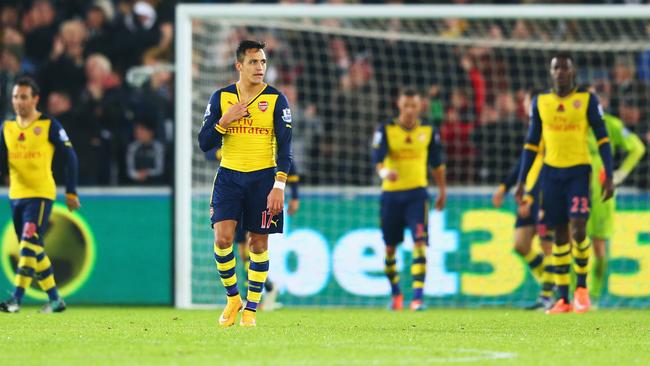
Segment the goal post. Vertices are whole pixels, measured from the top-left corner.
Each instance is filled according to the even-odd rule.
[[[378,184],[372,173],[367,153],[373,127],[393,114],[392,99],[400,85],[415,85],[426,94],[429,118],[438,116],[449,161],[450,184],[448,209],[443,213],[432,212],[429,228],[431,232],[426,294],[428,303],[450,306],[512,305],[535,298],[537,287],[520,259],[512,251],[513,202],[502,209],[491,208],[490,195],[520,153],[513,148],[525,132],[521,119],[521,92],[533,86],[548,85],[546,57],[555,50],[574,52],[579,65],[588,64],[577,77],[584,82],[599,79],[611,87],[613,64],[635,61],[649,47],[645,28],[650,18],[649,6],[584,5],[335,5],[179,4],[176,8],[175,41],[175,169],[174,192],[175,305],[180,308],[212,306],[225,300],[212,259],[212,234],[209,225],[208,202],[217,163],[206,161],[195,140],[210,93],[235,80],[233,42],[244,34],[273,40],[267,76],[296,106],[303,120],[294,115],[298,165],[305,176],[300,213],[288,220],[287,234],[270,239],[271,277],[281,285],[280,300],[291,305],[378,306],[385,302],[388,285],[383,276],[381,237],[378,227]],[[614,261],[604,305],[650,306],[650,256],[641,245],[647,244],[650,200],[645,186],[649,173],[637,173],[618,197],[621,214],[617,219],[624,228],[612,239],[624,243],[610,251]],[[408,291],[409,238],[399,253],[404,289]],[[505,115],[514,120],[498,136],[485,126],[502,121]],[[458,117],[458,125],[451,125],[449,121]]]

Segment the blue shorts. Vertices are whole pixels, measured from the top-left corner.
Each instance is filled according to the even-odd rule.
[[[381,226],[384,240],[387,246],[395,246],[401,243],[404,239],[404,231],[407,226],[410,230],[414,241],[422,240],[427,241],[427,233],[429,196],[425,188],[418,188],[412,190],[391,192],[385,191],[381,193]]]
[[[19,240],[24,240],[36,244],[43,245],[43,239],[52,209],[53,201],[48,199],[40,198],[27,198],[23,199],[18,199],[10,200],[14,227],[16,234]]]
[[[590,183],[591,165],[583,165],[567,168],[556,168],[544,165],[545,172],[542,180],[541,193],[540,199],[541,203],[540,222],[548,229],[553,229],[558,226],[568,224],[570,218],[581,218],[588,219],[590,210]]]
[[[242,224],[242,220],[240,220],[237,225],[236,229],[234,242],[237,244],[246,244],[246,230],[244,230]]]
[[[210,207],[212,224],[226,220],[234,220],[241,223],[241,227],[246,231],[261,234],[283,233],[283,212],[271,218],[267,208],[267,198],[275,182],[275,167],[252,172],[242,172],[220,167],[215,180]]]

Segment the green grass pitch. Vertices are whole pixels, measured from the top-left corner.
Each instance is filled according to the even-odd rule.
[[[139,307],[105,308],[73,307],[63,314],[36,314],[36,308],[23,308],[19,314],[0,314],[0,365],[140,365],[257,365],[491,365],[538,365],[573,364],[589,366],[604,365],[650,365],[650,313],[646,310],[602,310],[580,315],[571,314],[551,316],[514,309],[431,309],[420,313],[404,312],[395,313],[377,309],[284,309],[273,312],[261,312],[258,316],[258,327],[250,329],[236,326],[221,330],[216,324],[218,311]]]

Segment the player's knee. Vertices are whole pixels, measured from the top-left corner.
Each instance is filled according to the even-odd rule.
[[[395,256],[396,251],[396,247],[394,246],[386,246],[386,255],[390,257],[391,257]]]
[[[250,251],[257,254],[265,252],[268,248],[268,235],[256,234],[251,233],[250,236],[249,240],[250,246]]]
[[[519,228],[515,230],[515,238],[514,249],[519,255],[523,256],[527,255],[530,251],[532,241],[534,232],[528,228],[524,227],[523,228]]]
[[[218,233],[216,236],[215,243],[219,249],[226,249],[233,245],[233,240],[234,236],[232,234],[224,233]]]
[[[603,239],[593,239],[593,243],[594,253],[595,257],[601,259],[605,258],[606,254],[606,241]]]
[[[519,254],[519,255],[523,257],[527,255],[530,250],[530,248],[525,245],[526,244],[520,242],[516,242],[514,248],[515,252]]]
[[[555,231],[555,243],[560,244],[565,244],[569,242],[569,235],[568,228],[564,227],[558,227]]]
[[[586,230],[585,226],[581,227],[577,225],[572,228],[572,236],[575,241],[579,243],[583,242],[586,238]]]

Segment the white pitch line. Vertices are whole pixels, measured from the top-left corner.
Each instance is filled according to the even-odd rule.
[[[515,358],[517,355],[516,353],[506,352],[502,352],[486,350],[468,349],[458,349],[454,352],[469,354],[474,354],[476,355],[471,355],[459,357],[447,357],[429,358],[424,362],[441,363],[452,363],[473,362],[497,360],[502,360]]]
[[[352,361],[348,360],[333,361],[332,365],[343,365],[348,366],[357,365],[361,366],[376,365],[384,365],[389,363],[393,365],[434,364],[467,363],[503,360],[512,359],[518,356],[516,353],[473,349],[453,349],[448,351],[450,353],[467,354],[464,356],[452,357],[434,357],[430,358],[424,357],[402,357],[398,359],[372,359],[356,360]],[[294,366],[309,366],[319,363],[316,361],[303,361],[287,360],[286,362]],[[381,348],[396,348],[403,351],[404,348],[419,349],[421,348],[416,346],[410,347],[411,346],[389,347],[380,347]],[[232,365],[246,365],[248,363],[236,362]]]

